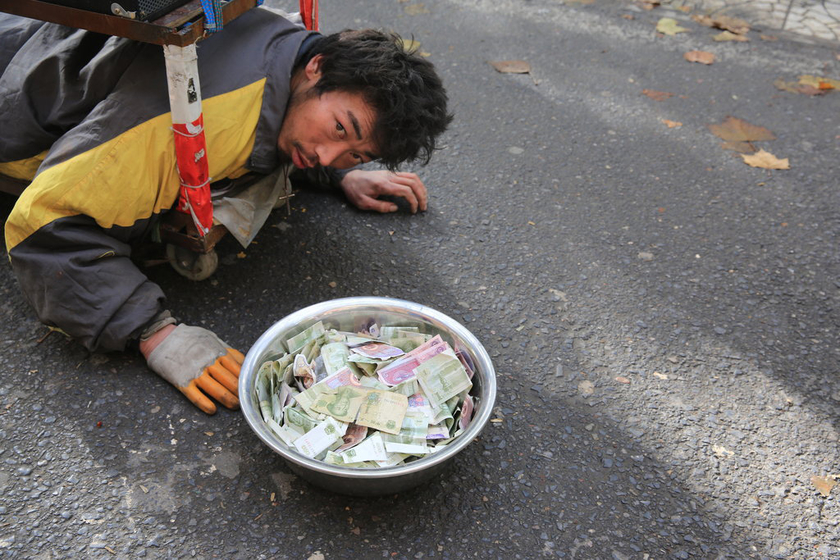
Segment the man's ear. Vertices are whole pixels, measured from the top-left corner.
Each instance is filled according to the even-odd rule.
[[[307,80],[313,80],[317,82],[320,78],[321,74],[321,65],[323,57],[322,53],[313,57],[305,66],[305,72]]]

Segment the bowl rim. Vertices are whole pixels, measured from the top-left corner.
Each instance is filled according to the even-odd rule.
[[[258,437],[285,460],[320,474],[349,479],[379,479],[404,476],[422,471],[443,463],[458,453],[478,436],[488,422],[495,404],[497,388],[495,372],[490,357],[484,347],[472,333],[458,321],[443,313],[421,304],[402,299],[374,296],[354,296],[323,301],[298,310],[277,321],[259,337],[249,350],[242,365],[238,388],[241,408],[247,422]],[[339,311],[341,307],[376,307],[385,312],[409,312],[417,314],[429,322],[441,324],[463,341],[475,354],[477,369],[483,368],[487,374],[481,378],[482,388],[482,401],[466,431],[440,451],[404,465],[372,469],[358,469],[331,465],[311,459],[288,448],[268,429],[257,406],[253,402],[252,391],[260,365],[258,354],[264,354],[281,333],[290,329],[308,318],[333,311]]]

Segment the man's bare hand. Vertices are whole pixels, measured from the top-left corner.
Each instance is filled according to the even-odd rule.
[[[427,192],[423,183],[416,174],[408,172],[392,172],[385,170],[368,171],[364,170],[353,170],[346,174],[341,183],[343,191],[352,204],[363,210],[371,210],[384,213],[397,211],[398,207],[395,203],[379,200],[380,196],[387,195],[404,198],[409,204],[413,214],[420,210],[425,212],[427,205]]]

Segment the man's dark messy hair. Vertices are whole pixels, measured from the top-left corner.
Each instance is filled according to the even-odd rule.
[[[428,163],[436,146],[436,138],[445,131],[453,116],[447,112],[447,94],[432,64],[414,52],[409,52],[404,49],[402,40],[396,35],[368,29],[356,31],[349,30],[319,38],[297,65],[304,65],[316,55],[323,55],[320,67],[321,76],[313,90],[318,96],[331,91],[338,91],[360,94],[374,110],[373,140],[380,163],[393,170],[406,161],[419,160],[424,164]]]

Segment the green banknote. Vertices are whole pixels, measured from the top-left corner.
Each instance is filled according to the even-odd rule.
[[[472,383],[462,363],[454,356],[444,352],[425,361],[415,368],[416,376],[433,408],[438,408],[448,400],[471,388]]]
[[[401,429],[404,416],[408,407],[408,400],[405,395],[379,390],[370,390],[365,397],[358,414],[357,424],[392,434],[398,434]]]

